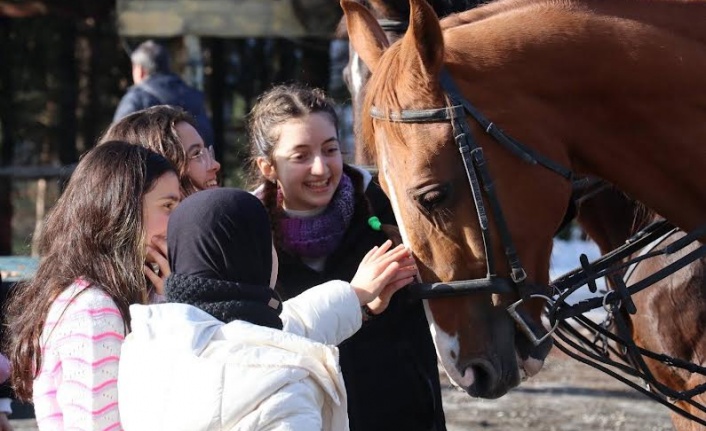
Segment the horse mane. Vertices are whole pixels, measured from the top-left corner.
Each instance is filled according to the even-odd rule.
[[[385,58],[389,59],[385,64],[386,73],[372,74],[364,92],[364,101],[361,115],[364,120],[360,122],[359,129],[355,132],[360,134],[365,151],[373,161],[377,156],[371,113],[372,106],[385,107],[387,116],[392,112],[402,110],[403,106],[399,99],[397,94],[415,94],[416,106],[404,106],[405,110],[416,107],[423,108],[448,104],[446,100],[434,102],[438,100],[439,87],[438,83],[434,83],[431,88],[424,88],[416,84],[424,82],[428,79],[420,71],[412,70],[401,60],[401,56],[396,54],[402,49],[401,43],[395,43],[387,49],[379,63],[383,64]],[[383,129],[386,135],[395,137],[397,142],[403,142],[401,129],[405,127],[401,123],[388,121],[379,121],[376,126]]]
[[[606,22],[623,20],[626,26],[652,29],[662,34],[706,44],[706,26],[694,26],[685,16],[706,16],[706,2],[682,0],[498,0],[467,11],[452,15],[440,21],[446,47],[444,51],[444,62],[447,66],[455,64],[465,64],[466,72],[473,69],[479,70],[488,65],[498,66],[507,60],[504,56],[512,49],[521,50],[515,45],[526,32],[527,20],[522,25],[517,18],[519,13],[542,23],[530,25],[542,31],[545,38],[567,39],[575,35],[583,35],[586,30],[551,21],[557,16],[554,12],[564,13],[574,11],[579,14],[604,18]],[[408,56],[400,52],[404,38],[390,46],[378,62],[378,73],[374,73],[367,85],[359,133],[366,152],[374,158],[376,154],[370,111],[371,106],[392,110],[439,106],[438,88],[438,84],[432,83],[433,88],[424,88],[429,79],[420,71],[411,70]],[[490,31],[506,17],[515,19],[513,32]],[[400,136],[399,123],[376,122],[376,127],[384,129],[386,133]],[[414,95],[414,106],[402,106],[397,94]],[[524,59],[526,65],[532,64],[532,52],[527,52]],[[609,39],[610,35],[604,34],[596,43]],[[612,37],[620,37],[617,31]]]
[[[642,203],[634,199],[614,186],[608,185],[588,194],[584,197],[579,196],[576,218],[584,233],[598,245],[602,253],[606,253],[624,244],[626,240],[634,235],[656,219],[660,218],[657,213]]]

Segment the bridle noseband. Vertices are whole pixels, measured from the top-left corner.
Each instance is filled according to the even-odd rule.
[[[485,278],[434,283],[419,283],[410,287],[417,298],[426,299],[480,293],[495,293],[499,294],[518,293],[521,299],[509,306],[507,310],[525,334],[535,346],[541,344],[551,335],[551,331],[536,335],[518,307],[523,301],[538,297],[549,299],[548,287],[534,285],[526,282],[526,273],[519,259],[489,172],[483,150],[474,139],[466,118],[469,114],[497,142],[527,163],[539,165],[559,175],[569,181],[574,179],[573,172],[536,152],[510,137],[486,118],[462,96],[449,73],[444,69],[440,77],[441,85],[451,105],[439,108],[385,112],[373,106],[369,112],[373,119],[404,123],[450,122],[453,129],[453,135],[461,155],[468,182],[470,186],[481,231],[485,253],[487,273]],[[496,276],[495,259],[492,252],[488,213],[483,198],[483,193],[487,199],[495,218],[500,238],[510,270],[510,278]]]

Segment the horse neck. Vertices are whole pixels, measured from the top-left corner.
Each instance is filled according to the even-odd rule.
[[[516,138],[548,156],[567,164],[579,173],[597,176],[605,179],[684,229],[691,230],[706,222],[706,189],[703,185],[703,172],[706,167],[706,153],[702,145],[706,135],[706,74],[706,30],[695,13],[706,12],[706,2],[615,1],[611,2],[585,0],[579,3],[609,10],[610,14],[626,19],[617,19],[580,8],[575,10],[544,1],[551,12],[535,17],[536,9],[530,9],[527,14],[497,14],[491,22],[485,20],[445,30],[446,66],[468,91],[469,98],[493,121]],[[630,17],[647,24],[637,25]]]
[[[579,204],[578,209],[577,221],[586,234],[596,243],[603,254],[615,249],[624,244],[626,240],[652,220],[656,215],[615,188],[608,188],[597,193]]]

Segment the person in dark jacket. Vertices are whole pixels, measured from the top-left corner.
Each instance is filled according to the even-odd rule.
[[[251,153],[257,188],[255,192],[268,209],[280,265],[276,288],[283,298],[293,298],[311,286],[335,279],[350,280],[362,258],[371,247],[381,244],[395,233],[394,217],[389,201],[368,172],[343,164],[337,130],[337,119],[333,104],[321,91],[292,85],[277,87],[262,95],[250,115]],[[391,298],[383,298],[364,307],[367,319],[360,331],[340,345],[340,362],[347,390],[350,426],[352,431],[396,430],[417,431],[445,431],[436,354],[422,304],[411,300],[404,289]],[[381,308],[388,300],[390,305],[383,313]]]
[[[166,48],[151,39],[139,45],[131,54],[133,86],[129,88],[119,103],[113,118],[114,123],[131,113],[156,105],[171,105],[181,107],[195,118],[197,123],[197,130],[208,146],[212,146],[214,142],[214,136],[210,120],[207,115],[204,104],[204,96],[202,92],[188,85],[178,76],[171,72],[169,55]]]

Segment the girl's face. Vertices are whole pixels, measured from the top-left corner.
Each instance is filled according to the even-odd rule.
[[[178,178],[176,174],[172,172],[167,172],[157,179],[154,183],[152,189],[147,192],[143,197],[143,223],[145,231],[145,240],[146,244],[152,244],[152,239],[156,237],[166,239],[167,229],[167,224],[169,216],[178,204],[181,198],[180,186]]]
[[[273,152],[273,161],[258,160],[258,165],[266,178],[277,181],[283,194],[283,205],[285,209],[306,211],[326,207],[330,202],[341,179],[343,164],[336,128],[328,115],[324,113],[314,113],[304,117],[289,120],[280,125],[279,138]]]
[[[220,165],[215,159],[213,152],[213,147],[206,147],[202,138],[194,127],[190,124],[186,122],[179,122],[175,127],[177,134],[186,154],[187,162],[187,168],[186,173],[196,188],[199,190],[218,187],[217,178],[217,174],[220,169]]]

